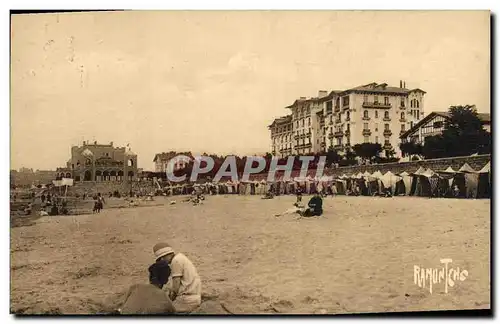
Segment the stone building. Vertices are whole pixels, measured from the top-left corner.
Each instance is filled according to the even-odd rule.
[[[71,157],[67,164],[66,168],[57,168],[57,177],[70,177],[77,181],[95,181],[99,182],[108,181],[132,181],[137,179],[138,170],[137,165],[137,155],[130,150],[124,147],[114,147],[112,142],[108,144],[89,143],[84,141],[81,146],[73,146],[71,149]]]
[[[180,152],[171,151],[167,152],[164,152],[156,154],[153,160],[155,164],[155,172],[166,172],[170,166],[170,172],[176,171],[185,168],[190,161],[194,158],[191,152]],[[174,163],[169,166],[169,162],[175,157],[177,157]],[[181,155],[189,157],[184,159],[180,157]]]
[[[307,154],[327,151],[330,146],[341,152],[345,152],[346,148],[363,143],[379,143],[384,147],[384,152],[394,150],[397,156],[401,156],[399,145],[401,135],[423,118],[424,102],[425,91],[418,89],[408,89],[405,82],[401,81],[399,87],[389,86],[385,83],[380,84],[372,83],[345,90],[319,91],[318,97],[308,98],[302,97],[286,108],[291,110],[291,115],[276,119],[269,127],[271,131],[272,151],[274,155],[283,155],[291,149],[291,154]],[[292,141],[286,147],[287,151],[281,152],[281,136],[291,136],[288,130],[286,134],[278,131],[284,124],[291,125]],[[277,138],[280,145],[275,145]]]

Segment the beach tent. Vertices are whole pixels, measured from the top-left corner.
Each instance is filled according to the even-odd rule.
[[[477,198],[478,192],[478,185],[479,175],[468,163],[464,163],[464,164],[458,171],[455,175],[454,179],[454,183],[458,185],[461,193],[461,196],[465,196],[467,198]]]
[[[382,177],[384,175],[379,171],[378,170],[376,171],[371,175],[373,178],[377,178],[378,179]]]
[[[409,195],[411,187],[411,185],[412,177],[405,171],[399,174],[400,179],[396,184],[395,194],[398,195]]]
[[[478,171],[478,181],[477,198],[486,198],[490,197],[491,193],[491,166],[489,161],[482,169]]]
[[[367,171],[366,170],[363,174],[363,176],[367,176],[365,177],[370,176],[372,176],[370,175],[372,174]]]
[[[389,188],[393,194],[396,192],[396,186],[397,182],[401,180],[402,178],[396,175],[390,171],[387,171],[380,179],[384,187],[385,188]]]

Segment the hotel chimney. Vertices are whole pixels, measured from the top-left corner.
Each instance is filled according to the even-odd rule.
[[[402,80],[400,80],[400,88],[403,88]]]

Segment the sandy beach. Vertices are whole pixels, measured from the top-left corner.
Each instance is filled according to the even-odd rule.
[[[153,261],[152,246],[159,241],[166,241],[190,258],[197,267],[203,283],[203,299],[214,305],[223,304],[225,308],[210,308],[209,312],[225,314],[228,310],[233,313],[352,313],[490,308],[490,200],[454,199],[351,197],[342,196],[324,198],[324,217],[297,220],[295,215],[273,216],[292,207],[295,197],[281,196],[271,200],[262,200],[256,196],[211,196],[199,207],[180,202],[182,197],[157,198],[158,205],[149,207],[105,209],[99,214],[39,218],[33,226],[11,228],[11,311],[16,313],[93,314],[108,310],[118,294],[133,284],[147,281],[147,268]],[[440,268],[443,257],[453,259],[451,266],[469,271],[466,280],[449,287],[447,295],[443,283],[434,285],[432,295],[428,287],[420,288],[414,282],[414,265],[430,268]],[[169,200],[176,200],[178,204],[168,205]]]

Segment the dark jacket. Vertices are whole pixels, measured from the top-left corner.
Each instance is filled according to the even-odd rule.
[[[308,207],[312,209],[313,209],[313,214],[316,215],[320,215],[323,213],[322,204],[322,198],[319,196],[316,195],[312,197],[308,203]]]

